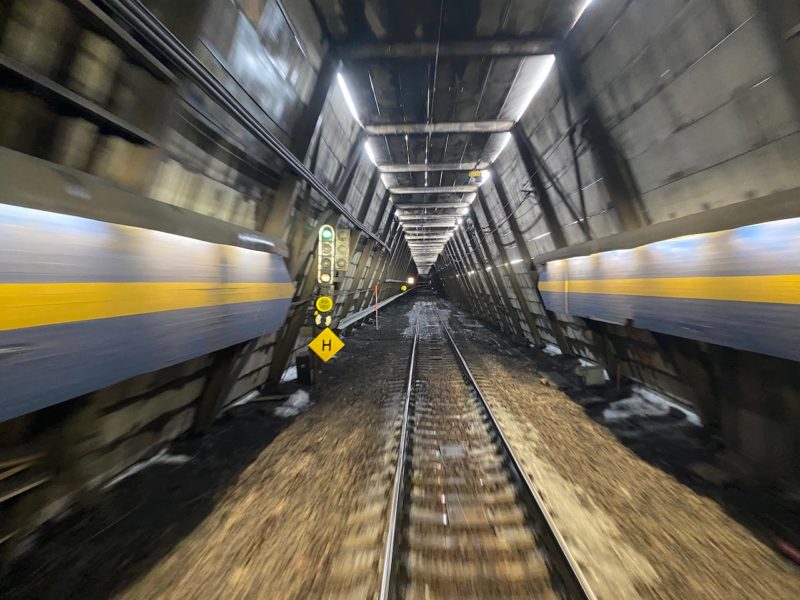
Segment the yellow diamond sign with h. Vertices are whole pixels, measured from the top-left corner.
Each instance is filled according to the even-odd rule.
[[[309,348],[320,358],[326,363],[341,350],[345,345],[330,328],[325,328],[320,334],[309,343]]]

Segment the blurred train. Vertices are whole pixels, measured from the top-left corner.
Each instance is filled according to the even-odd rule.
[[[0,362],[0,422],[96,390],[137,375],[146,373],[276,331],[285,320],[294,289],[285,264],[286,249],[283,244],[244,229],[187,210],[138,196],[97,178],[0,149]]]
[[[547,308],[554,312],[622,325],[630,323],[637,328],[792,360],[800,361],[800,217],[761,223],[717,232],[680,237],[623,250],[617,250],[553,261],[543,266],[538,285]]]

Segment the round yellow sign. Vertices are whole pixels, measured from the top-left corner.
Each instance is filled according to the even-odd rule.
[[[328,296],[321,296],[316,299],[315,305],[317,310],[321,313],[326,313],[331,311],[334,305],[334,302],[332,298]]]
[[[406,290],[408,289],[406,285],[402,285],[401,288],[400,288],[402,292],[408,291]]]

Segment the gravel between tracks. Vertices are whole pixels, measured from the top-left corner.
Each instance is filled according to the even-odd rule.
[[[381,405],[387,381],[403,377],[410,345],[385,340],[363,341],[326,368],[317,392],[317,405],[287,428],[249,467],[198,530],[184,540],[166,558],[119,597],[129,599],[150,599],[158,589],[163,598],[264,598],[277,599],[335,597],[348,588],[348,574],[342,572],[354,564],[336,561],[348,532],[347,522],[370,507],[364,506],[365,482],[379,475],[384,464],[379,459],[391,439],[393,421],[401,406],[388,410]],[[379,378],[374,359],[378,353],[384,357]],[[397,351],[397,365],[388,358],[389,344]],[[388,319],[384,317],[382,327],[389,329]]]
[[[718,503],[697,493],[627,449],[614,435],[588,417],[582,408],[560,391],[542,383],[531,359],[498,353],[496,343],[474,344],[483,333],[476,330],[469,343],[461,336],[459,344],[469,348],[469,365],[493,382],[488,395],[492,407],[511,445],[537,488],[541,490],[559,528],[598,596],[604,599],[645,598],[706,599],[796,598],[800,585],[800,572],[755,538],[752,532],[728,515]],[[453,321],[454,330],[461,326]]]

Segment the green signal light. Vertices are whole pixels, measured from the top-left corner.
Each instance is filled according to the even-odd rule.
[[[333,229],[327,226],[326,226],[321,229],[320,234],[321,238],[325,240],[329,240],[333,239],[334,235]]]

